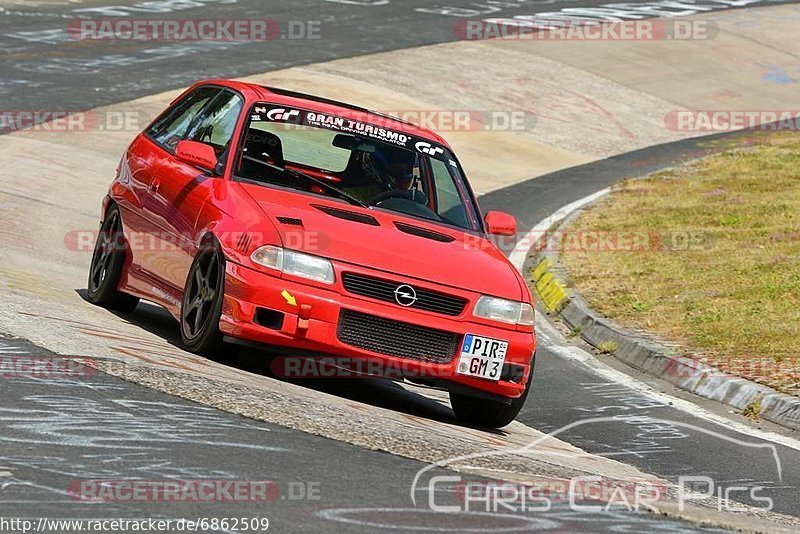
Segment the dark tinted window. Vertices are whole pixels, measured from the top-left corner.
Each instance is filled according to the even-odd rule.
[[[220,93],[221,89],[214,87],[200,87],[179,101],[166,113],[154,123],[147,133],[155,141],[173,151],[178,142],[184,138],[190,126],[204,106]]]

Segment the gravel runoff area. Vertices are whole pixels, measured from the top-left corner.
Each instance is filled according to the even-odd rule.
[[[642,179],[623,182],[601,201],[584,211],[559,238],[561,258],[571,283],[593,309],[629,329],[645,331],[686,349],[687,355],[710,364],[724,372],[757,382],[789,394],[800,395],[800,360],[796,341],[800,332],[800,166],[800,136],[796,132],[754,137],[751,145]]]

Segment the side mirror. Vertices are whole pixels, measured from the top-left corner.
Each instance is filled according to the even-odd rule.
[[[491,211],[486,214],[484,219],[488,233],[493,235],[506,236],[515,236],[517,228],[516,219],[511,215],[507,213],[498,211]]]
[[[186,140],[178,142],[175,152],[176,157],[181,161],[189,164],[197,166],[210,171],[215,171],[218,163],[218,159],[213,147],[196,141]]]

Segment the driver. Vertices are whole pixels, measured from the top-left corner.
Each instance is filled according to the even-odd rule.
[[[349,193],[366,202],[378,202],[373,199],[391,196],[403,196],[423,203],[427,202],[423,193],[416,189],[420,174],[419,163],[416,154],[410,151],[388,145],[376,144],[372,151],[358,151],[356,155],[358,178],[349,181],[351,185],[342,187]]]
[[[415,177],[416,155],[411,152],[400,149],[396,149],[388,152],[386,165],[388,176],[388,181],[391,189],[401,191],[408,191],[415,183]]]
[[[366,176],[374,183],[379,184],[380,188],[379,193],[394,191],[405,192],[415,186],[419,176],[419,171],[416,154],[403,149],[386,146],[377,150],[373,153],[364,155],[363,168]]]

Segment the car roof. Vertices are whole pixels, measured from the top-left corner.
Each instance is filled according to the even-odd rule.
[[[195,83],[192,88],[203,85],[220,85],[237,91],[243,94],[248,101],[248,105],[263,101],[265,102],[289,106],[366,122],[377,126],[391,128],[401,133],[431,140],[450,149],[449,144],[440,136],[432,131],[396,117],[365,108],[319,96],[312,95],[299,92],[245,82],[223,79],[210,79]]]

